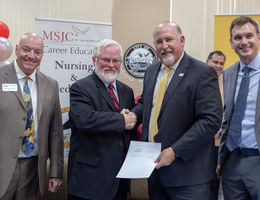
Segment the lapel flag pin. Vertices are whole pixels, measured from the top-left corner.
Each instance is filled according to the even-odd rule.
[[[184,76],[184,73],[179,73],[180,78],[181,77]]]

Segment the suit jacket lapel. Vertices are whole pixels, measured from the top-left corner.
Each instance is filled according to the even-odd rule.
[[[44,100],[45,90],[46,92],[45,81],[44,82],[43,78],[39,72],[37,71],[36,72],[37,89],[37,120],[39,125],[39,123],[42,112]]]
[[[225,89],[224,89],[224,98],[225,104],[229,105],[230,106],[226,106],[230,109],[226,110],[227,118],[229,121],[231,118],[232,112],[233,110],[234,102],[236,87],[237,80],[239,69],[239,63],[237,63],[235,67],[230,71],[229,70],[229,75],[225,76],[225,81],[224,85]],[[225,95],[225,94],[229,94],[227,95]]]
[[[17,77],[16,72],[14,66],[13,62],[5,73],[5,76],[7,83],[13,83],[17,84],[17,92],[13,92],[18,99],[21,104],[25,110],[25,108],[24,101],[22,93]]]
[[[160,113],[162,112],[166,105],[169,99],[173,94],[178,87],[180,83],[185,76],[186,71],[187,73],[188,67],[188,57],[184,52],[184,55],[177,68],[166,90],[162,104],[160,111]],[[160,114],[159,115],[160,117]]]
[[[119,100],[119,105],[120,111],[121,109],[126,107],[126,101],[123,97],[125,96],[121,95],[125,92],[123,88],[122,89],[122,84],[118,81],[116,81],[117,89],[118,96]]]
[[[146,102],[150,102],[145,106],[147,106],[147,110],[151,111],[150,110],[152,109],[152,105],[154,93],[155,86],[156,84],[156,80],[162,63],[160,62],[158,62],[149,74],[150,77],[148,77],[149,79],[149,83],[146,85],[148,85],[146,94],[149,94],[146,97]],[[151,112],[146,113],[149,115],[147,119],[151,118],[150,117]]]
[[[113,99],[112,99],[110,94],[108,90],[105,86],[104,84],[95,73],[95,72],[91,75],[93,75],[94,83],[95,81],[96,85],[98,88],[102,97],[103,97],[108,104],[111,109],[112,110],[116,112],[118,112],[118,111],[114,104]]]

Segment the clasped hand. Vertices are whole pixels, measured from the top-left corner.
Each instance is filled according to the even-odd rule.
[[[136,115],[132,112],[131,112],[127,109],[123,109],[121,112],[121,114],[123,114],[125,121],[125,129],[129,130],[133,128],[135,126],[137,119]]]

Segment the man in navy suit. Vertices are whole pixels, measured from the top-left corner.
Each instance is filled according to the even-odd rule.
[[[142,118],[143,127],[142,132],[142,140],[158,142],[162,143],[162,152],[156,160],[156,168],[151,175],[148,181],[149,200],[181,199],[194,200],[208,200],[210,196],[210,181],[214,176],[214,164],[213,160],[214,150],[214,135],[220,128],[222,116],[222,111],[221,100],[218,83],[218,78],[215,70],[211,67],[191,57],[184,52],[184,47],[185,39],[178,24],[166,22],[157,26],[153,33],[155,48],[160,61],[150,66],[145,73],[143,92],[141,98],[136,106],[132,111],[138,116],[138,122]],[[166,80],[165,93],[160,95],[163,99],[158,114],[154,118],[160,97],[156,94],[161,90],[161,83]],[[155,124],[158,129],[153,129]]]
[[[259,153],[260,149],[260,93],[259,85],[260,75],[260,55],[259,50],[260,36],[257,22],[246,16],[240,16],[232,21],[230,28],[230,40],[231,46],[238,56],[240,60],[225,70],[223,76],[224,98],[224,119],[222,129],[222,135],[219,150],[219,154],[217,172],[219,175],[221,167],[221,172],[224,196],[225,200],[260,200],[260,157]],[[243,92],[243,88],[247,88],[247,93]]]
[[[133,126],[136,121],[135,115],[131,114],[120,113],[122,108],[131,109],[135,104],[133,91],[131,88],[117,80],[120,70],[122,59],[122,48],[116,41],[110,40],[103,40],[95,45],[92,58],[95,68],[95,72],[87,77],[78,81],[71,86],[70,95],[70,111],[69,115],[70,119],[72,132],[68,166],[68,200],[74,200],[91,199],[100,200],[109,199],[126,200],[129,187],[129,181],[125,180],[115,179],[123,162],[125,154],[129,145],[130,139],[137,139],[137,132],[124,130]]]

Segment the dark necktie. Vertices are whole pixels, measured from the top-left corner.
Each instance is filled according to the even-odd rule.
[[[24,134],[22,146],[22,150],[26,156],[30,156],[34,148],[34,138],[33,136],[34,130],[33,113],[31,95],[30,90],[28,84],[29,77],[25,77],[25,81],[23,91],[24,89],[24,100],[27,113],[27,120],[25,129]]]
[[[118,100],[113,91],[114,86],[113,85],[109,85],[108,87],[109,91],[112,96],[114,104],[117,109],[118,111],[119,109],[119,105]]]
[[[234,106],[234,108],[229,128],[226,144],[229,150],[229,151],[233,151],[234,149],[238,147],[239,141],[241,137],[242,123],[246,106],[248,93],[249,89],[249,85],[250,79],[249,74],[250,68],[246,66],[245,66],[242,71],[244,72],[240,85],[240,86],[237,98],[236,103]]]

